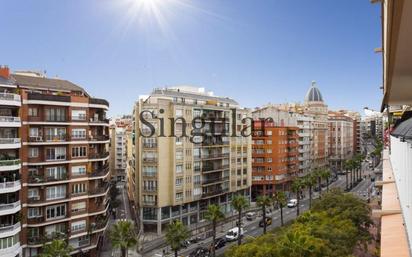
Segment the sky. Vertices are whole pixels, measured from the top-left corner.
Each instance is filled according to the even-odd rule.
[[[269,103],[302,102],[312,80],[316,81],[325,101],[331,109],[346,109],[360,111],[365,107],[379,109],[381,100],[382,70],[381,54],[374,53],[374,48],[381,46],[380,6],[371,4],[369,0],[313,0],[136,0],[2,0],[0,11],[1,32],[0,47],[0,64],[8,65],[12,70],[29,70],[46,71],[47,76],[67,79],[81,86],[93,96],[107,99],[110,103],[109,117],[131,113],[134,103],[140,95],[148,95],[153,88],[180,85],[190,85],[205,88],[220,96],[228,96],[238,101],[241,106],[253,108]]]

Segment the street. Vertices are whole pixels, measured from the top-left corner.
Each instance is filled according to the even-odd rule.
[[[369,192],[371,192],[372,184],[369,175],[373,176],[373,171],[368,168],[368,164],[366,161],[363,165],[363,175],[366,176],[366,179],[363,178],[350,192],[351,192],[366,200],[369,196]],[[248,221],[243,217],[243,221],[245,232],[244,239],[253,238],[261,235],[264,229],[258,225],[261,217],[257,216],[254,221]],[[211,237],[208,238],[197,243],[193,244],[186,248],[180,250],[180,256],[188,256],[192,251],[198,247],[203,247],[208,248],[212,241]],[[276,210],[266,215],[272,218],[272,224],[267,227],[268,231],[280,226],[280,210]],[[285,207],[283,210],[284,222],[286,223],[296,218],[296,208],[289,208]],[[331,183],[329,187],[332,188],[340,188],[344,190],[346,186],[346,179],[345,175],[339,175],[337,180]],[[236,226],[231,222],[219,226],[217,230],[217,238],[224,237],[226,232],[230,229]],[[172,255],[167,246],[144,254],[144,256],[155,256],[155,254],[160,257],[164,249],[168,254]],[[309,209],[309,204],[308,193],[306,193],[306,198],[300,201],[300,209],[301,213]],[[216,255],[218,256],[223,255],[224,251],[238,242],[236,241],[232,242],[227,242],[225,246],[216,250]],[[317,198],[320,193],[314,192],[313,194],[313,198]],[[326,192],[326,188],[322,188],[322,192]]]

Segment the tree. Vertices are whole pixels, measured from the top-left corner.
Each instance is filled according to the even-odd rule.
[[[325,180],[326,180],[327,188],[327,193],[329,190],[329,180],[331,176],[330,170],[325,168],[325,169],[320,170],[320,177]]]
[[[317,182],[317,181],[316,177],[312,174],[309,174],[305,176],[303,180],[304,185],[308,188],[309,194],[309,208],[311,208],[312,203],[312,199],[313,187]]]
[[[242,211],[246,208],[247,208],[249,204],[247,199],[242,195],[236,195],[232,200],[231,204],[234,209],[238,212],[238,231],[241,231]],[[242,237],[238,236],[238,245],[241,245],[241,238]]]
[[[296,178],[292,183],[292,191],[295,192],[297,201],[297,209],[296,215],[299,216],[300,212],[300,201],[301,191],[304,186],[304,185],[301,179],[300,178]]]
[[[319,191],[319,196],[321,196],[322,192],[322,182],[321,171],[320,169],[316,169],[313,173],[313,175],[317,178]]]
[[[218,221],[222,220],[224,217],[224,215],[219,206],[214,204],[210,204],[212,205],[209,205],[206,213],[205,214],[205,219],[211,222],[212,224],[213,231],[212,238],[212,243],[211,247],[212,257],[215,257],[215,249],[216,233],[216,229]],[[238,231],[238,236],[240,236],[240,231]]]
[[[276,192],[273,197],[274,202],[279,205],[280,210],[281,226],[285,225],[284,224],[283,215],[283,209],[286,204],[287,204],[287,200],[286,195],[283,191],[278,191],[280,192]]]
[[[310,234],[308,230],[302,227],[295,226],[288,230],[281,236],[277,240],[276,244],[277,246],[278,256],[287,257],[318,257],[325,256],[325,242],[322,240]]]
[[[178,252],[181,248],[183,242],[189,238],[190,234],[190,233],[186,226],[184,226],[182,222],[180,220],[176,220],[171,222],[168,226],[166,234],[166,241],[174,252],[175,253],[175,257],[178,257]]]
[[[257,206],[262,208],[263,226],[263,234],[267,233],[266,232],[266,227],[267,229],[266,222],[266,207],[272,206],[271,205],[271,200],[269,196],[264,195],[257,197]]]
[[[63,240],[54,240],[49,244],[45,244],[44,243],[42,253],[38,256],[43,257],[71,257],[70,252],[74,249]]]
[[[353,165],[353,161],[351,160],[346,160],[344,166],[346,179],[346,190],[349,190],[349,184],[348,179],[349,181],[348,174],[350,170],[351,170]]]
[[[117,221],[113,226],[109,233],[109,237],[111,241],[113,248],[120,249],[121,251],[121,255],[122,257],[126,257],[128,254],[128,249],[136,246],[137,244],[137,236],[135,232],[134,225],[132,222],[128,221]]]

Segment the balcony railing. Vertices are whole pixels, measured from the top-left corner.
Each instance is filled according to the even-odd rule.
[[[100,159],[105,158],[109,156],[109,152],[105,152],[101,153],[90,153],[89,155],[89,159]]]
[[[69,102],[71,101],[71,97],[69,96],[56,95],[48,94],[30,93],[28,95],[28,100],[35,100],[52,101],[65,102]]]
[[[17,222],[17,223],[13,225],[14,224],[10,225],[4,225],[3,227],[3,224],[1,228],[0,226],[0,234],[3,233],[10,232],[15,230],[19,228],[20,226],[21,228],[21,226],[20,222]]]
[[[20,201],[17,201],[13,203],[0,203],[0,211],[4,210],[8,210],[18,208],[16,207],[20,206]]]
[[[0,167],[9,166],[14,166],[20,164],[20,159],[15,159],[13,160],[0,160]]]
[[[0,138],[0,144],[19,144],[21,142],[20,138]]]
[[[10,189],[21,186],[21,184],[20,180],[15,180],[17,181],[4,182],[0,182],[0,192],[1,190]]]
[[[202,193],[202,198],[221,194],[228,192],[228,189],[218,189],[220,190],[216,190],[205,192]]]
[[[107,135],[93,135],[89,137],[89,140],[92,141],[106,141],[110,139],[111,138]]]
[[[0,100],[14,101],[19,102],[21,101],[21,99],[20,95],[11,93],[0,93]]]
[[[0,122],[18,123],[21,123],[21,121],[20,117],[6,116],[0,116]]]
[[[94,171],[90,174],[90,177],[97,177],[106,175],[109,171],[109,167],[110,166],[106,165],[101,168]]]
[[[94,104],[107,105],[105,106],[109,107],[109,102],[107,100],[103,99],[94,98],[90,98],[89,101],[90,104]]]
[[[94,188],[89,190],[89,195],[97,195],[105,193],[108,189],[109,188],[109,184],[104,184],[96,188]]]

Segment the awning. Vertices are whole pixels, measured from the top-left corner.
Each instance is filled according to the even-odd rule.
[[[391,135],[399,138],[400,137],[407,139],[412,139],[412,118],[410,118],[400,123],[394,130],[391,134]]]

